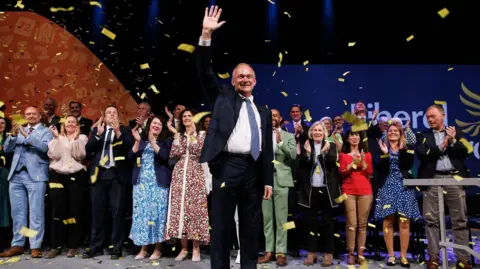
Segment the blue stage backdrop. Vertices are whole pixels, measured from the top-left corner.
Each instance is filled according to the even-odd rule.
[[[257,78],[255,93],[256,102],[260,104],[267,104],[269,108],[276,108],[280,110],[284,118],[290,119],[288,114],[291,104],[301,104],[304,109],[309,109],[314,122],[324,116],[334,116],[342,113],[347,110],[351,111],[355,103],[359,100],[364,101],[368,108],[370,118],[374,110],[380,110],[380,116],[398,117],[403,120],[404,125],[409,119],[414,132],[428,128],[424,110],[435,101],[445,101],[444,107],[447,115],[446,124],[455,126],[474,147],[474,152],[468,161],[468,165],[472,172],[472,176],[477,177],[480,172],[479,152],[480,122],[480,66],[415,65],[288,65],[279,67],[275,65],[253,65]],[[289,96],[284,96],[283,92]]]

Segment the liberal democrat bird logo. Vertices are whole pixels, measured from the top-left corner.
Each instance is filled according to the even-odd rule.
[[[460,99],[463,104],[467,106],[466,111],[473,116],[480,117],[480,95],[475,93],[471,91],[465,86],[462,81],[461,87],[464,94],[468,97],[473,100],[473,102],[469,100],[460,94],[459,95]],[[480,121],[472,122],[464,122],[457,119],[455,121],[458,126],[462,128],[462,133],[468,134],[472,137],[477,136],[480,132]]]

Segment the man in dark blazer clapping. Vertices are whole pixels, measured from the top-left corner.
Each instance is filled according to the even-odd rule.
[[[243,63],[238,65],[233,71],[232,82],[233,89],[229,87],[220,87],[211,66],[212,52],[210,44],[213,31],[222,26],[224,22],[217,22],[222,11],[217,6],[206,9],[197,57],[197,67],[201,83],[203,88],[215,104],[200,160],[201,164],[208,161],[213,178],[212,217],[212,240],[211,269],[226,269],[230,267],[231,230],[235,209],[238,203],[240,230],[241,268],[246,269],[253,269],[257,267],[259,235],[262,230],[261,222],[262,216],[261,209],[262,199],[270,199],[272,193],[273,179],[273,155],[272,116],[270,110],[263,106],[257,106],[253,101],[252,91],[256,83],[255,73],[251,66]]]

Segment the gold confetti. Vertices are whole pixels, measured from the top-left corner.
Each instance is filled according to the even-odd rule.
[[[387,229],[389,228],[385,228],[384,232],[387,233],[388,233],[389,230]]]
[[[272,75],[273,76],[275,76],[276,72],[275,70]]]
[[[349,227],[347,228],[351,231],[355,231],[355,228],[351,227]]]
[[[154,225],[156,224],[152,221],[148,221],[148,225]]]
[[[388,158],[391,156],[388,154],[384,154],[386,155],[380,155],[380,158]]]
[[[151,90],[152,88],[152,90],[155,94],[159,94],[160,92],[153,83],[150,87]]]
[[[50,189],[59,188],[64,188],[63,184],[59,183],[49,183],[49,185]]]
[[[108,37],[113,40],[116,38],[116,34],[115,34],[109,30],[105,28],[103,28],[101,32],[104,35]]]
[[[343,73],[342,76],[345,76],[349,74],[350,72],[351,71],[347,71]]]
[[[111,245],[110,244],[109,249],[113,249],[113,245]]]
[[[443,19],[447,17],[448,16],[450,12],[447,8],[444,8],[442,9],[437,12],[439,16],[443,18]]]
[[[308,72],[309,70],[308,66],[306,69],[305,67],[305,71]]]
[[[281,63],[283,59],[283,56],[281,52],[279,52],[279,61],[277,65],[279,66],[277,67],[281,67]]]
[[[399,218],[401,222],[402,221],[403,222],[408,220],[408,219],[404,217],[401,217]]]
[[[315,236],[315,233],[311,232],[310,231],[310,235]]]
[[[76,219],[74,218],[69,218],[71,219],[67,219],[63,220],[63,222],[65,225],[70,224],[76,224]]]
[[[90,5],[94,5],[99,7],[102,8],[102,7],[101,3],[100,3],[96,1],[90,1],[89,3]]]
[[[406,38],[407,42],[412,41],[410,40],[414,39],[414,35],[410,35],[410,36]]]
[[[309,64],[309,61],[307,60],[303,62],[304,67],[305,66]]]
[[[119,141],[113,144],[112,143],[112,147],[118,146],[123,144],[123,141]]]
[[[141,157],[137,157],[137,167],[141,167]]]
[[[460,142],[467,148],[467,153],[470,154],[474,151],[472,150],[474,150],[472,145],[464,138],[460,138],[459,141]]]
[[[366,123],[362,123],[364,124],[356,125],[351,126],[352,133],[353,132],[360,132],[366,130],[368,130],[368,125]]]
[[[146,97],[146,93],[144,92],[143,92],[140,97],[142,100]]]
[[[6,263],[15,263],[19,261],[20,259],[20,257],[14,257],[12,258],[7,260]]]
[[[141,70],[148,69],[150,69],[150,67],[148,63],[145,63],[140,65]]]
[[[316,174],[320,174],[321,173],[320,168],[320,166],[316,166]]]
[[[335,201],[338,205],[339,204],[348,199],[347,193],[346,195],[345,193],[335,199]]]
[[[357,165],[356,164],[352,164],[352,169],[356,170],[357,169]]]
[[[29,123],[28,122],[23,116],[24,115],[18,114],[14,114],[9,117],[13,118],[11,119],[20,125],[24,125]]]
[[[274,4],[276,3],[271,0],[266,0],[272,4]]]
[[[0,156],[0,159],[3,160],[3,165],[6,165],[6,160],[4,156]]]
[[[416,185],[416,190],[420,192],[422,190],[417,186]]]
[[[295,229],[295,222],[291,221],[287,222],[285,222],[282,226],[283,230],[286,231],[293,229]]]
[[[348,47],[352,47],[355,46],[356,42],[349,42],[348,45]]]
[[[284,12],[284,14],[288,16],[290,19],[291,17],[291,16],[288,12]]]
[[[311,122],[312,118],[310,114],[310,112],[308,108],[304,113],[305,119],[306,121]]]
[[[347,101],[345,100],[343,100],[345,107],[347,105]]]
[[[436,100],[433,102],[438,105],[442,105],[446,104],[446,101],[442,101]]]
[[[94,173],[91,177],[91,183],[93,184],[97,181],[98,171],[99,173],[99,169],[98,165],[95,169]]]
[[[16,7],[21,8],[19,9],[24,9],[25,5],[23,3],[22,5],[22,0],[19,0],[15,6]]]
[[[426,153],[428,155],[430,151],[430,149],[428,149]]]
[[[230,74],[228,72],[224,74],[220,74],[219,72],[218,76],[223,79],[227,79],[230,78]]]
[[[189,53],[193,53],[195,51],[195,47],[192,45],[184,43],[180,44],[177,48],[179,50],[181,50]]]
[[[172,251],[175,251],[176,248],[174,247],[173,246]]]
[[[389,204],[386,205],[385,206],[384,204],[383,209],[387,209],[391,207],[391,205]]]
[[[458,181],[464,180],[462,179],[464,178],[458,175],[453,175],[453,178]]]
[[[0,101],[0,108],[4,106],[6,104],[2,101]],[[12,105],[12,107],[13,107],[13,106]]]
[[[36,237],[36,236],[38,233],[38,231],[32,230],[26,227],[22,227],[20,231],[18,232],[22,235],[26,237],[32,238]]]
[[[117,156],[119,157],[115,157],[114,160],[116,161],[120,161],[125,160],[125,157],[123,156]]]
[[[110,158],[108,157],[110,156],[106,155],[100,160],[99,164],[102,166],[104,166],[108,160]]]
[[[205,116],[211,114],[211,112],[207,111],[205,112],[201,112],[197,113],[192,117],[192,121],[196,123],[200,122],[201,119]]]
[[[376,228],[376,225],[372,224],[373,223],[368,223],[368,226],[374,228]]]
[[[276,165],[281,164],[281,163],[276,160],[273,160],[272,163]]]
[[[281,94],[286,97],[288,97],[288,94],[286,92],[282,91]]]
[[[93,41],[89,41],[89,44],[94,45],[96,43]]]
[[[220,188],[224,188],[225,186],[225,182],[223,182],[220,187]]]
[[[461,262],[458,263],[461,268],[464,268],[464,264]]]
[[[65,11],[63,12],[72,11],[76,9],[72,6],[71,6],[68,8],[58,7],[60,8],[51,7],[50,10],[52,12]]]
[[[419,264],[420,265],[424,265],[426,263],[424,261]]]
[[[73,177],[71,177],[71,180],[73,181],[77,180]]]
[[[4,118],[5,116],[3,111],[0,111],[0,117]]]
[[[340,82],[344,82],[346,80],[343,78],[338,78],[339,83]]]
[[[336,233],[333,235],[338,238],[340,238],[340,234]]]
[[[453,67],[449,67],[447,70],[447,71],[451,71],[455,69]]]

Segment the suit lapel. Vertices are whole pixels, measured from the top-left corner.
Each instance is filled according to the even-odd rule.
[[[238,93],[235,93],[235,124],[238,120],[240,111],[243,101],[243,100]]]

